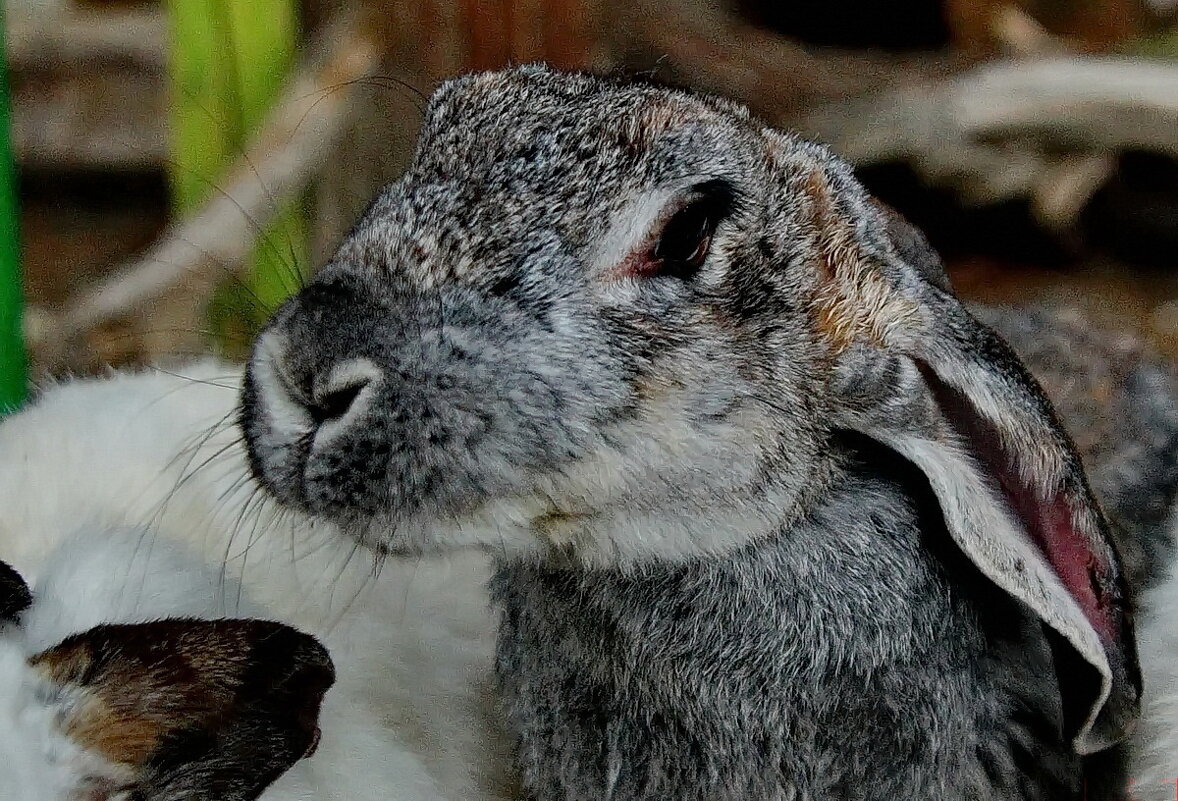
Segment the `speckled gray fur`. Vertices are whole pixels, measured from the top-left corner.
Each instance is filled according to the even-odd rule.
[[[492,594],[503,613],[498,670],[528,798],[538,801],[773,801],[788,799],[1080,799],[1087,772],[1089,801],[1112,797],[1118,767],[1102,755],[1099,776],[1076,750],[1100,750],[1122,738],[1136,713],[1137,672],[1119,562],[1072,445],[1038,388],[1004,344],[960,307],[926,243],[867,197],[846,166],[822,148],[770,129],[732,103],[643,84],[524,67],[447,82],[431,100],[416,157],[404,176],[377,199],[318,277],[279,311],[256,345],[244,385],[241,421],[255,474],[279,500],[344,524],[364,543],[393,554],[482,546],[500,559]],[[703,187],[728,197],[703,262],[694,274],[648,272],[658,230]],[[1067,544],[1083,549],[1065,589],[1015,520],[1072,528]]]
[[[777,537],[728,559],[667,570],[583,574],[529,566],[505,568],[494,581],[495,597],[505,610],[499,650],[499,666],[513,727],[521,733],[524,779],[540,799],[861,799],[1076,798],[1082,771],[1059,739],[1052,659],[1018,608],[967,572],[949,577],[936,547],[938,521],[918,519],[905,481],[880,480],[869,470],[851,469],[838,490],[811,517]]]

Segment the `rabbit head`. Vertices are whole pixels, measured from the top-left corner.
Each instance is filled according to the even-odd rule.
[[[243,390],[241,420],[254,472],[273,495],[288,504],[337,521],[380,550],[404,552],[475,544],[498,550],[507,559],[559,559],[587,567],[706,557],[748,545],[804,516],[837,474],[840,438],[852,431],[887,444],[925,472],[957,545],[992,581],[1032,609],[1080,658],[1066,680],[1077,749],[1091,752],[1121,738],[1135,716],[1139,682],[1119,563],[1073,447],[1039,388],[1000,338],[973,318],[952,293],[938,259],[918,232],[867,196],[845,164],[820,147],[767,127],[730,102],[644,84],[528,67],[460,78],[441,86],[430,102],[416,156],[401,179],[382,192],[315,280],[278,311],[255,345]]]
[[[53,646],[29,655],[22,616],[35,611],[35,600],[14,570],[0,562],[0,753],[7,766],[0,776],[0,799],[18,801],[102,801],[133,798],[145,801],[253,799],[298,760],[312,752],[317,744],[319,706],[335,675],[327,652],[312,638],[282,624],[251,620],[205,620],[181,618],[130,624],[105,624],[68,636]]]

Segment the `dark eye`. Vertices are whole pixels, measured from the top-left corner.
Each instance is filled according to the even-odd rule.
[[[732,193],[726,183],[711,182],[696,187],[687,203],[673,213],[664,225],[641,270],[642,274],[667,276],[686,280],[692,278],[704,263],[709,253],[715,232],[720,222],[732,212],[733,202]]]
[[[705,201],[696,201],[674,215],[664,229],[654,249],[653,256],[657,264],[656,273],[687,279],[695,274],[704,262],[710,249],[712,239],[717,223]]]

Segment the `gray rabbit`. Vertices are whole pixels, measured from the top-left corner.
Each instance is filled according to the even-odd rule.
[[[339,523],[375,550],[402,555],[477,545],[497,555],[492,598],[502,614],[497,669],[526,792],[533,800],[1114,799],[1123,780],[1113,756],[1137,717],[1140,682],[1121,560],[1072,443],[1041,390],[1001,338],[961,306],[924,238],[865,194],[847,166],[823,148],[767,127],[730,102],[646,84],[524,67],[449,81],[432,96],[416,156],[404,176],[379,196],[316,279],[277,312],[255,345],[242,392],[241,422],[254,473],[281,502]]]

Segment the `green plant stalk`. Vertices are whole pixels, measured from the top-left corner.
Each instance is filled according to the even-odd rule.
[[[5,21],[3,4],[0,4],[0,414],[13,410],[24,401],[27,391],[27,361],[22,331],[23,288],[19,266],[20,251],[16,183],[11,143],[10,97],[4,44]]]
[[[267,114],[294,64],[298,34],[297,0],[167,0],[171,39],[172,107],[171,134],[173,210],[180,215],[203,203],[215,192],[225,170],[243,153],[247,142]],[[209,317],[223,350],[231,352],[260,326],[266,315],[296,287],[309,260],[306,214],[297,202],[279,210],[273,222],[258,233],[258,243],[247,264],[243,280],[225,285],[215,294]]]

